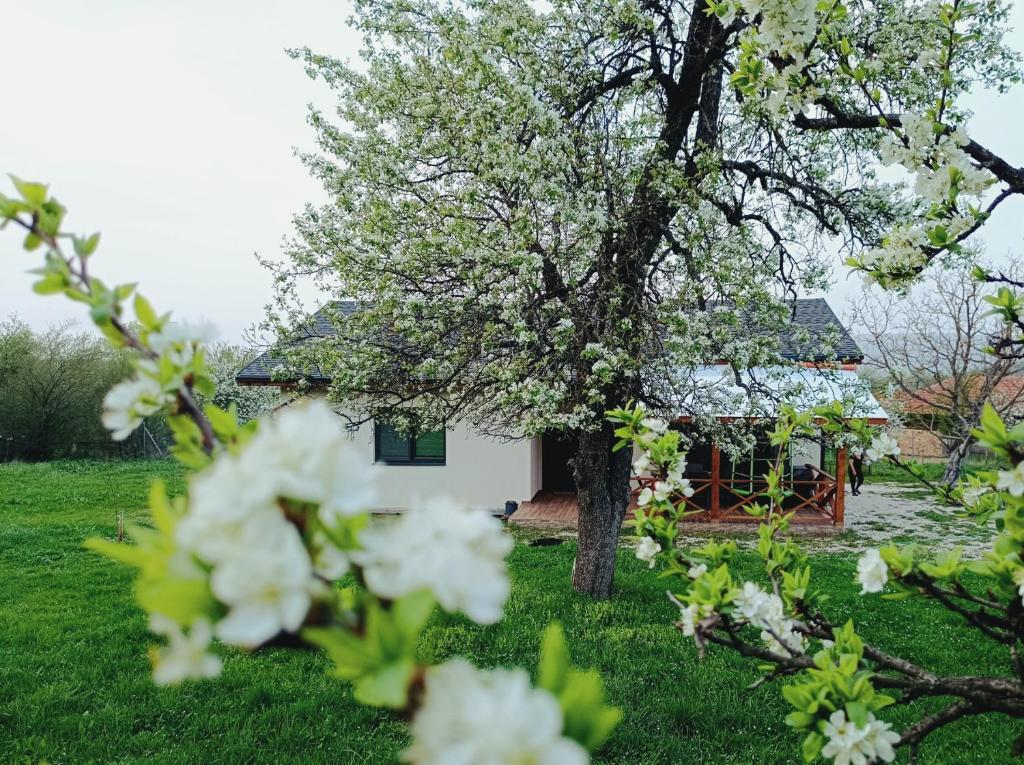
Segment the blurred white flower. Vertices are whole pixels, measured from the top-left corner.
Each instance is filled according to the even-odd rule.
[[[1015,466],[1010,470],[1002,470],[998,471],[996,486],[998,490],[1006,491],[1013,496],[1018,497],[1024,495],[1024,460]]]
[[[225,643],[252,648],[264,643],[282,631],[296,632],[302,624],[311,604],[312,596],[321,589],[314,577],[311,560],[297,530],[282,517],[272,521],[266,521],[259,539],[240,547],[238,551],[218,564],[211,575],[211,590],[217,599],[229,607],[229,613],[216,624],[216,635]]]
[[[655,557],[662,549],[661,545],[651,537],[647,536],[643,536],[638,541],[635,552],[636,558],[645,562],[649,562],[649,568],[654,568],[656,562]]]
[[[203,344],[211,342],[217,337],[217,331],[214,325],[208,322],[196,324],[185,322],[171,322],[166,325],[158,332],[150,334],[148,338],[148,343],[151,349],[162,356],[168,358],[178,367],[185,367],[191,364],[197,344]]]
[[[887,456],[898,457],[901,451],[897,441],[892,437],[887,434],[881,433],[872,440],[870,447],[866,451],[867,459],[873,462],[877,461]]]
[[[172,397],[164,392],[157,381],[145,374],[117,383],[104,397],[101,419],[103,426],[111,431],[112,438],[116,440],[125,440],[141,423],[144,418],[154,414],[171,401]]]
[[[152,613],[149,622],[150,631],[166,637],[168,641],[167,645],[153,650],[151,656],[153,663],[153,680],[156,685],[174,685],[189,679],[203,679],[217,676],[221,672],[222,663],[218,657],[207,652],[213,635],[213,630],[209,621],[204,618],[195,619],[187,635],[175,621],[161,613]]]
[[[366,510],[373,501],[374,469],[363,464],[341,427],[338,416],[324,403],[316,401],[288,408],[272,419],[263,422],[259,431],[239,454],[223,454],[209,467],[192,478],[189,511],[178,527],[178,540],[210,564],[234,555],[245,536],[248,544],[256,543],[246,531],[246,526],[267,516],[282,517],[281,499],[318,504],[320,517],[326,525],[333,525],[339,516],[354,515]]]
[[[387,522],[365,530],[360,537],[364,549],[351,552],[350,558],[362,568],[367,587],[376,595],[387,598],[397,598],[421,589],[429,589],[442,607],[449,612],[462,612],[479,624],[491,624],[499,620],[510,591],[510,584],[504,560],[514,545],[513,539],[505,533],[500,522],[485,512],[463,509],[447,499],[439,499],[412,509],[394,522]]]
[[[692,579],[696,579],[706,573],[708,569],[707,565],[703,563],[691,565],[686,574]]]
[[[869,549],[859,558],[857,566],[857,579],[861,586],[861,594],[876,593],[881,592],[888,580],[888,567],[877,549]]]
[[[641,420],[641,425],[657,434],[662,434],[666,432],[668,428],[668,424],[664,419],[653,417],[648,417]]]
[[[653,491],[653,498],[659,502],[663,502],[668,499],[672,492],[673,488],[671,484],[665,481],[656,481]]]
[[[701,620],[713,613],[713,607],[709,604],[700,604],[692,603],[684,607],[680,605],[680,620],[678,624],[683,635],[691,637],[695,635],[697,626]]]
[[[584,765],[589,762],[589,755],[578,743],[562,735],[563,717],[560,705],[549,692],[531,687],[527,672],[520,670],[478,670],[464,660],[457,659],[427,670],[423,703],[411,724],[412,744],[403,754],[403,760],[414,765]]]
[[[339,579],[345,575],[349,568],[349,559],[347,553],[337,548],[323,533],[318,533],[313,540],[314,551],[313,558],[315,571],[317,575],[331,581]]]
[[[643,507],[649,505],[654,498],[654,491],[649,487],[644,487],[638,495],[637,500],[638,506]]]
[[[651,466],[651,461],[648,452],[643,452],[633,464],[633,471],[634,475],[639,475],[648,471]]]

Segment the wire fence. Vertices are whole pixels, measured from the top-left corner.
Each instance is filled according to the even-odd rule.
[[[166,457],[168,453],[168,443],[160,443],[163,439],[156,437],[144,423],[124,441],[115,441],[108,439],[84,440],[73,440],[54,443],[40,443],[17,437],[0,435],[0,463],[13,462],[39,462],[60,459],[104,460],[154,458]]]

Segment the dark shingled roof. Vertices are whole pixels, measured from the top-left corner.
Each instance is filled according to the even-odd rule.
[[[313,314],[308,324],[297,332],[293,342],[303,342],[309,339],[335,336],[336,328],[330,317],[351,315],[359,310],[359,301],[341,300],[324,306]],[[273,370],[284,363],[284,357],[265,352],[247,364],[236,376],[236,382],[241,385],[263,385],[283,382],[273,380]],[[313,369],[306,377],[311,384],[328,384],[331,378],[318,369]]]
[[[799,299],[794,301],[794,314],[790,331],[780,336],[781,355],[789,360],[815,362],[838,361],[844,363],[859,363],[863,361],[864,354],[846,328],[839,320],[825,299],[821,298]],[[822,353],[821,343],[833,334],[836,341],[835,347],[827,354]],[[809,337],[802,345],[794,335],[794,331],[805,330]]]
[[[863,360],[863,353],[847,330],[840,322],[825,299],[795,299],[792,326],[780,336],[780,352],[783,357],[792,361],[859,363]],[[344,316],[358,312],[360,304],[356,301],[342,300],[327,305],[314,313],[307,327],[292,342],[302,342],[307,339],[329,337],[336,334],[336,328],[330,318],[332,314]],[[284,358],[267,353],[260,355],[249,363],[235,377],[239,385],[282,384],[273,379],[273,370],[284,363]],[[311,384],[326,384],[330,382],[330,376],[315,368],[306,377]],[[832,335],[837,341],[833,352],[823,354],[821,344]],[[799,332],[808,334],[805,342],[795,336]]]

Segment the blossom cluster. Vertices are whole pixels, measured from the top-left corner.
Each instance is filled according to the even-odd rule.
[[[935,120],[930,113],[907,112],[901,115],[899,128],[891,126],[880,145],[880,157],[885,164],[902,166],[914,176],[914,193],[928,208],[928,213],[917,221],[898,225],[883,240],[880,246],[867,249],[853,264],[867,271],[872,278],[881,277],[884,281],[914,274],[927,263],[926,249],[954,246],[963,235],[971,231],[981,219],[980,204],[982,196],[995,180],[989,171],[975,164],[964,150],[969,140],[961,126],[949,127]]]
[[[354,543],[344,544],[346,524],[362,518],[372,501],[373,472],[359,460],[332,410],[320,401],[289,407],[263,425],[251,439],[235,451],[224,453],[191,480],[189,503],[174,532],[176,571],[192,578],[208,577],[209,590],[219,607],[187,624],[174,624],[167,614],[153,613],[154,625],[169,638],[169,645],[155,654],[155,678],[168,682],[211,675],[215,665],[200,643],[216,637],[226,644],[254,649],[283,633],[297,633],[304,625],[314,602],[330,600],[329,583],[343,575],[351,565],[359,566],[369,591],[391,600],[421,590],[429,590],[444,609],[462,612],[482,623],[494,623],[500,616],[510,589],[504,559],[513,544],[494,517],[461,509],[450,502],[438,501],[414,510],[395,523],[363,530]]]
[[[575,741],[563,735],[563,713],[555,698],[547,691],[531,687],[527,673],[522,670],[478,670],[464,660],[456,659],[428,670],[426,675],[424,705],[412,722],[413,745],[403,754],[403,760],[420,765],[474,765],[478,763],[534,763],[538,765],[585,765],[590,761],[586,750]]]
[[[771,651],[782,655],[799,653],[803,651],[805,644],[804,638],[795,630],[795,622],[786,615],[785,604],[777,594],[768,593],[755,583],[747,581],[734,602],[735,612],[744,618],[752,625],[762,630],[761,637]]]
[[[115,440],[124,440],[148,417],[158,413],[173,402],[187,375],[195,372],[196,353],[201,343],[208,342],[216,335],[211,325],[196,325],[164,321],[160,327],[141,336],[148,349],[153,353],[153,357],[137,360],[135,376],[113,386],[104,399],[101,420]]]
[[[900,740],[900,736],[892,730],[889,724],[876,718],[873,713],[868,713],[866,725],[860,727],[847,717],[845,710],[840,709],[832,714],[825,726],[824,735],[827,741],[822,751],[822,755],[833,760],[836,765],[865,765],[872,762],[892,762],[895,758],[894,745]]]

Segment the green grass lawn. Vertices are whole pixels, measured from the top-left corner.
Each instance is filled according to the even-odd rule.
[[[865,474],[866,483],[890,483],[922,486],[920,482],[906,471],[886,460],[870,464],[866,469]],[[1007,468],[1005,461],[994,457],[971,456],[964,464],[963,475],[974,475],[980,472]],[[933,482],[938,482],[942,477],[945,467],[945,462],[918,463],[925,478]]]
[[[138,519],[150,478],[161,475],[175,491],[184,485],[180,471],[165,462],[0,465],[0,763],[393,763],[406,742],[404,725],[386,713],[357,706],[347,685],[326,675],[328,664],[318,653],[270,650],[250,655],[229,650],[221,679],[169,689],[156,689],[149,680],[145,622],[131,600],[130,571],[82,549],[82,539],[95,534],[113,536],[118,510]],[[774,683],[747,689],[758,676],[750,664],[715,648],[701,662],[692,644],[670,627],[674,614],[661,581],[622,549],[616,599],[598,604],[573,594],[568,584],[575,545],[569,542],[552,548],[517,545],[510,562],[515,587],[503,622],[485,629],[458,618],[437,619],[426,631],[423,652],[432,661],[460,653],[483,665],[535,665],[540,631],[553,618],[564,623],[576,664],[598,668],[605,679],[611,701],[625,709],[625,720],[595,761],[609,763],[791,764],[799,762],[798,738],[781,721],[787,709]],[[852,580],[853,560],[847,556],[817,556],[815,576],[835,593],[828,610],[839,621],[863,603],[857,622],[866,638],[944,672],[996,672],[1004,659],[943,611],[917,602],[891,603],[858,597]],[[921,764],[1009,762],[1009,746],[1016,733],[1003,718],[965,720],[933,737],[922,751]],[[920,705],[886,715],[900,727]],[[743,564],[753,574],[753,559]]]

